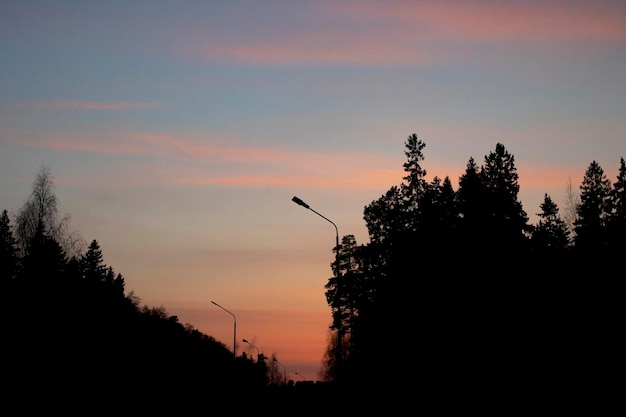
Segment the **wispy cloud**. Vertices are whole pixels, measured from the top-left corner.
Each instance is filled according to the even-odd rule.
[[[249,146],[239,142],[237,138],[207,135],[202,138],[150,133],[106,132],[83,134],[74,136],[48,131],[14,131],[5,135],[21,146],[54,150],[62,152],[85,152],[123,157],[127,155],[157,157],[162,164],[135,162],[136,166],[142,166],[141,171],[146,173],[145,177],[135,176],[138,185],[155,182],[172,185],[261,187],[322,187],[384,190],[394,185],[400,184],[405,173],[402,168],[402,160],[395,156],[368,153],[334,154],[301,150],[283,146],[264,148]],[[524,189],[553,187],[561,187],[572,174],[572,166],[557,167],[527,166],[521,162],[519,170]],[[449,162],[428,159],[423,165],[429,173],[428,180],[437,174],[440,178],[449,175],[455,187],[465,165],[451,166]],[[579,166],[575,173],[585,169]]]
[[[249,37],[233,39],[226,37],[217,42],[215,34],[207,34],[203,28],[191,29],[181,48],[187,56],[203,58],[209,61],[234,62],[268,65],[383,65],[426,64],[452,59],[461,52],[460,46],[471,44],[554,45],[581,40],[620,42],[626,41],[626,7],[604,7],[602,2],[560,2],[428,1],[396,1],[390,2],[348,1],[344,2],[324,2],[306,10],[317,15],[318,25],[314,26],[304,17],[298,16],[302,24],[295,29],[292,23],[274,27],[270,32],[264,28],[248,27]]]
[[[377,154],[365,153],[335,154],[296,149],[283,146],[264,148],[245,145],[234,138],[207,135],[203,139],[162,134],[115,132],[101,132],[71,135],[48,131],[11,131],[4,134],[20,146],[53,150],[66,153],[83,152],[123,157],[130,156],[148,157],[145,161],[152,161],[156,156],[161,164],[138,161],[134,163],[134,167],[142,166],[141,172],[148,173],[144,179],[133,177],[140,183],[145,183],[145,178],[162,183],[174,185],[249,186],[254,187],[262,186],[285,187],[300,186],[315,187],[324,186],[362,188],[384,188],[402,176],[402,170],[395,158]]]
[[[20,130],[4,132],[14,142],[24,146],[65,151],[81,151],[107,154],[159,156],[175,159],[185,159],[202,163],[216,161],[222,161],[232,163],[269,163],[273,165],[284,163],[303,162],[309,160],[314,154],[328,164],[339,165],[346,162],[346,157],[329,153],[314,153],[310,151],[302,151],[286,147],[263,148],[246,145],[235,137],[220,136],[208,133],[202,138],[153,133],[105,132],[73,134],[73,135],[50,131]],[[370,163],[380,161],[381,155],[373,155],[366,161]]]
[[[626,16],[626,6],[622,3],[612,2],[612,7],[606,7],[608,2],[562,1],[520,2],[484,1],[398,1],[384,3],[376,2],[334,2],[328,3],[330,13],[336,13],[348,19],[365,22],[385,22],[387,27],[396,27],[388,36],[414,40],[471,42],[482,41],[494,42],[511,41],[517,42],[540,41],[553,42],[562,40],[593,39],[619,41],[626,39],[626,27],[623,23]]]

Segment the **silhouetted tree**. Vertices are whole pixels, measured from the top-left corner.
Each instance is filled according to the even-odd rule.
[[[387,192],[378,199],[373,201],[368,205],[364,207],[364,218],[368,232],[370,242],[377,244],[387,244],[394,233],[398,230],[402,230],[405,226],[402,220],[404,216],[402,198],[399,188],[393,185]]]
[[[80,262],[82,269],[83,279],[89,282],[95,282],[93,283],[103,282],[107,273],[107,267],[103,261],[103,255],[100,247],[97,241],[94,239],[90,244],[86,252],[81,258]]]
[[[420,236],[420,240],[426,243],[422,247],[433,257],[438,259],[449,256],[451,250],[456,251],[458,246],[456,240],[459,221],[459,212],[456,193],[448,176],[443,179],[435,176],[431,182],[427,185],[421,206]]]
[[[10,282],[16,277],[18,265],[18,255],[16,243],[7,210],[5,208],[0,217],[0,281],[2,284]]]
[[[608,222],[609,232],[609,242],[616,261],[626,252],[626,164],[623,156],[620,159],[620,166],[616,180],[613,185],[611,193],[611,211]]]
[[[423,150],[426,144],[414,133],[409,136],[405,142],[405,154],[407,161],[403,164],[403,168],[406,174],[400,187],[403,203],[402,212],[405,221],[404,228],[407,230],[414,231],[418,228],[418,224],[420,220],[420,209],[421,201],[424,197],[425,192],[427,188],[427,183],[425,179],[427,172],[422,168],[420,163],[424,160]]]
[[[598,254],[602,251],[606,250],[607,242],[607,223],[611,214],[611,182],[606,176],[603,169],[596,161],[592,161],[586,171],[580,189],[581,191],[580,196],[581,202],[577,208],[577,220],[575,224],[575,244],[578,251],[583,251],[589,254]]]
[[[569,247],[569,231],[566,224],[559,215],[559,210],[557,205],[546,192],[542,205],[540,205],[541,213],[537,213],[540,219],[532,234],[532,239],[533,248],[538,253],[543,255],[560,254]]]
[[[87,251],[80,259],[81,277],[86,281],[86,285],[98,291],[102,296],[115,297],[123,297],[125,284],[123,276],[119,274],[116,275],[112,267],[106,265],[103,261],[103,255],[98,242],[94,239],[90,244]]]
[[[340,265],[340,278],[332,277],[325,286],[327,302],[331,308],[333,319],[332,330],[336,330],[337,334],[334,339],[336,351],[327,353],[333,358],[333,365],[338,361],[335,356],[341,354],[341,365],[346,368],[346,372],[350,373],[350,368],[360,361],[360,353],[354,349],[360,347],[359,343],[352,345],[351,340],[360,336],[358,323],[361,313],[361,309],[367,309],[371,303],[372,289],[371,275],[365,273],[365,259],[362,253],[363,248],[358,246],[354,235],[347,235],[342,238],[339,255]],[[339,337],[342,337],[340,351],[337,344]],[[337,369],[332,374],[336,376]]]
[[[43,222],[39,222],[34,234],[29,239],[22,262],[23,274],[22,278],[26,283],[36,285],[36,289],[43,289],[44,292],[51,287],[58,285],[64,276],[65,268],[67,264],[67,259],[64,250],[54,237],[48,236]]]
[[[459,178],[459,187],[457,191],[457,199],[459,207],[459,231],[458,235],[462,245],[468,252],[475,252],[472,248],[483,248],[488,242],[488,238],[484,233],[484,227],[488,220],[487,195],[487,189],[483,182],[480,172],[480,168],[476,163],[473,157],[470,157],[466,166],[465,172]],[[480,257],[475,257],[470,253],[465,258],[468,262],[479,263]]]
[[[357,246],[354,235],[347,235],[342,238],[339,248],[339,277],[334,276],[330,278],[325,286],[327,303],[331,307],[331,311],[333,318],[333,323],[330,329],[342,329],[349,328],[351,319],[355,313],[353,302],[356,298],[358,287],[358,264],[356,264],[354,257],[354,253]],[[332,262],[331,267],[335,267],[335,262]]]
[[[78,234],[69,232],[70,215],[66,215],[59,219],[59,213],[57,205],[57,198],[54,192],[54,184],[52,175],[48,166],[43,164],[33,184],[31,194],[26,202],[16,215],[16,226],[15,230],[17,242],[20,250],[24,251],[40,227],[45,235],[55,239],[69,256],[73,256],[81,252],[84,242]]]
[[[497,256],[509,259],[511,255],[515,256],[521,251],[526,249],[527,234],[533,230],[528,223],[528,217],[518,198],[519,187],[517,170],[515,165],[514,156],[509,153],[502,144],[498,143],[494,151],[489,153],[485,158],[485,163],[481,168],[481,179],[486,191],[486,203],[484,207],[488,210],[483,232],[489,236],[490,241],[485,249]]]
[[[330,328],[327,333],[327,342],[322,361],[322,367],[320,368],[319,375],[322,381],[329,383],[336,383],[338,379],[337,376],[337,354],[338,350],[337,345],[337,340],[338,334]]]
[[[384,387],[384,381],[401,380],[405,374],[411,375],[426,371],[428,357],[438,351],[447,338],[438,333],[439,326],[444,329],[450,312],[443,310],[444,314],[436,314],[444,301],[442,276],[455,276],[445,270],[452,266],[451,262],[441,263],[455,254],[449,251],[454,247],[455,230],[459,212],[455,193],[447,176],[443,181],[436,176],[430,184],[425,180],[426,170],[422,168],[424,143],[413,133],[405,143],[407,161],[403,166],[407,173],[399,187],[394,186],[383,196],[364,208],[364,217],[370,236],[370,243],[355,250],[355,256],[361,258],[357,263],[363,286],[363,302],[359,304],[358,317],[352,323],[350,343],[352,357],[348,358],[355,367],[350,369],[350,383],[360,387]],[[422,353],[420,360],[405,364],[401,367],[390,366],[384,358],[392,358],[397,355],[396,344],[387,342],[409,332],[421,341]]]

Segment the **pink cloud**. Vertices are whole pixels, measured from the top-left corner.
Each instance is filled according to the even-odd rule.
[[[626,7],[603,7],[602,3],[586,2],[527,2],[461,1],[457,2],[423,1],[401,1],[385,2],[350,1],[344,2],[326,2],[317,12],[317,18],[323,23],[332,21],[332,26],[323,29],[303,23],[298,31],[277,27],[269,36],[259,31],[248,39],[232,40],[216,43],[214,37],[192,29],[190,38],[181,48],[187,56],[200,57],[209,60],[255,63],[265,65],[279,64],[312,65],[374,64],[381,65],[423,64],[438,60],[455,58],[462,51],[442,47],[442,45],[475,43],[552,44],[559,42],[594,40],[622,42],[626,39]]]
[[[626,6],[608,7],[601,2],[583,2],[561,1],[529,2],[469,1],[397,1],[382,4],[377,2],[328,2],[329,12],[338,14],[361,21],[386,22],[397,28],[392,35],[419,40],[456,41],[532,41],[541,40],[550,42],[559,40],[596,39],[619,41],[626,39]]]
[[[202,138],[146,133],[110,133],[83,135],[73,137],[54,132],[16,131],[9,135],[17,143],[24,146],[52,149],[63,152],[89,152],[116,155],[142,155],[159,157],[163,164],[134,162],[132,169],[144,175],[132,177],[136,184],[158,183],[176,185],[258,187],[285,187],[374,189],[382,192],[392,186],[401,184],[405,173],[402,168],[403,159],[399,156],[379,154],[332,154],[281,147],[267,148],[252,147],[237,143],[237,139],[218,136]],[[564,188],[569,177],[577,187],[586,167],[526,166],[523,160],[518,166],[521,188],[526,191],[534,190],[545,191]],[[448,161],[438,161],[429,155],[423,166],[428,172],[427,180],[431,181],[435,175],[443,179],[447,174],[456,189],[459,176],[463,173],[467,156],[462,163],[452,164]]]
[[[236,139],[217,136],[201,139],[163,134],[110,132],[82,134],[74,137],[52,131],[12,131],[9,136],[21,146],[54,150],[62,152],[86,152],[116,155],[156,156],[162,158],[163,164],[151,164],[133,163],[133,170],[144,173],[143,177],[133,176],[133,181],[139,184],[155,182],[178,185],[197,185],[230,186],[317,187],[322,186],[384,189],[402,180],[402,167],[393,158],[378,154],[352,154],[336,155],[278,147],[265,149],[236,144]],[[220,174],[214,176],[212,168],[219,168]],[[224,169],[228,169],[234,174],[224,174]],[[298,176],[293,175],[294,171],[299,172]]]
[[[342,34],[332,33],[326,34],[312,33],[296,35],[288,39],[276,42],[266,41],[257,41],[229,46],[203,46],[196,52],[211,60],[215,57],[237,62],[248,62],[267,65],[278,64],[313,65],[340,64],[380,64],[385,63],[394,64],[423,63],[432,58],[430,52],[426,50],[418,50],[403,42],[387,42],[383,37],[359,34]]]

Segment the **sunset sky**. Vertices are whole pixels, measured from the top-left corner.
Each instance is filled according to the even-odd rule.
[[[340,237],[352,233],[360,245],[369,241],[362,209],[403,180],[404,142],[414,132],[425,142],[423,166],[428,178],[449,176],[455,189],[470,157],[480,165],[499,142],[515,157],[521,188],[519,198],[534,225],[545,192],[564,210],[566,188],[569,180],[577,189],[590,162],[597,161],[614,183],[622,156],[626,157],[626,1],[159,1],[5,1],[0,2],[0,209],[14,215],[25,202],[40,168],[47,164],[53,177],[60,213],[71,215],[70,228],[88,241],[98,240],[106,263],[125,278],[127,294],[132,290],[144,305],[162,308],[233,349],[234,318],[210,302],[223,306],[236,316],[237,352],[257,353],[241,340],[250,340],[264,355],[276,354],[290,379],[317,379],[327,342],[331,314],[323,290],[333,271],[335,229],[329,222],[291,201],[296,195],[337,225]],[[411,352],[411,343],[402,342],[402,351]]]

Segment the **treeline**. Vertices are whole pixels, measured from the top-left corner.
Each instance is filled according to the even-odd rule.
[[[412,133],[405,142],[405,178],[363,209],[370,242],[358,245],[353,235],[343,236],[336,252],[340,264],[330,263],[333,274],[326,286],[326,296],[333,320],[333,332],[322,368],[327,385],[318,390],[337,408],[337,401],[351,405],[380,399],[380,392],[397,392],[395,397],[413,400],[470,393],[473,399],[512,395],[550,396],[565,386],[573,393],[590,382],[603,386],[602,370],[611,369],[621,342],[621,285],[626,244],[626,165],[622,156],[616,182],[611,182],[597,162],[590,163],[578,192],[570,191],[565,217],[547,193],[538,210],[538,224],[532,225],[518,197],[519,187],[514,157],[499,142],[479,166],[471,157],[455,191],[449,177],[427,180],[423,166],[425,143]],[[168,315],[163,307],[143,307],[134,293],[125,294],[123,276],[105,263],[97,239],[87,243],[69,231],[69,216],[59,217],[51,174],[44,166],[35,180],[30,198],[12,219],[5,209],[0,218],[0,270],[3,313],[3,372],[7,399],[27,393],[66,405],[79,396],[103,407],[119,407],[126,398],[139,408],[186,407],[196,410],[198,401],[205,405],[230,403],[234,395],[247,401],[234,403],[238,411],[268,409],[269,400],[311,400],[291,384],[273,384],[272,361],[233,356],[225,345]],[[326,402],[314,402],[322,410]]]
[[[15,413],[18,406],[25,413],[30,410],[38,413],[52,410],[93,414],[108,410],[143,412],[197,409],[200,403],[207,407],[224,404],[226,396],[236,392],[250,397],[269,386],[268,367],[242,355],[236,358],[224,344],[167,314],[164,307],[141,306],[139,298],[133,293],[125,294],[125,278],[105,263],[97,239],[86,246],[79,236],[69,232],[69,216],[59,217],[50,169],[43,166],[34,183],[32,195],[11,221],[6,208],[0,216],[0,289],[2,309],[2,406],[6,412]]]
[[[326,376],[349,387],[377,387],[394,385],[401,381],[415,381],[416,393],[479,392],[479,396],[501,395],[503,391],[546,395],[562,390],[563,384],[578,389],[591,383],[603,385],[601,375],[617,361],[617,328],[624,328],[619,314],[618,288],[624,278],[624,261],[626,253],[626,165],[622,156],[616,181],[612,183],[595,160],[589,164],[578,193],[569,189],[567,217],[562,217],[557,203],[546,193],[538,211],[538,224],[532,225],[518,197],[519,185],[514,156],[499,142],[480,165],[471,157],[454,190],[449,177],[427,180],[423,164],[425,143],[412,133],[405,142],[404,181],[363,208],[370,242],[358,245],[353,235],[344,235],[338,248],[339,275],[328,279],[326,297],[332,312],[334,337],[329,344],[325,361]]]

